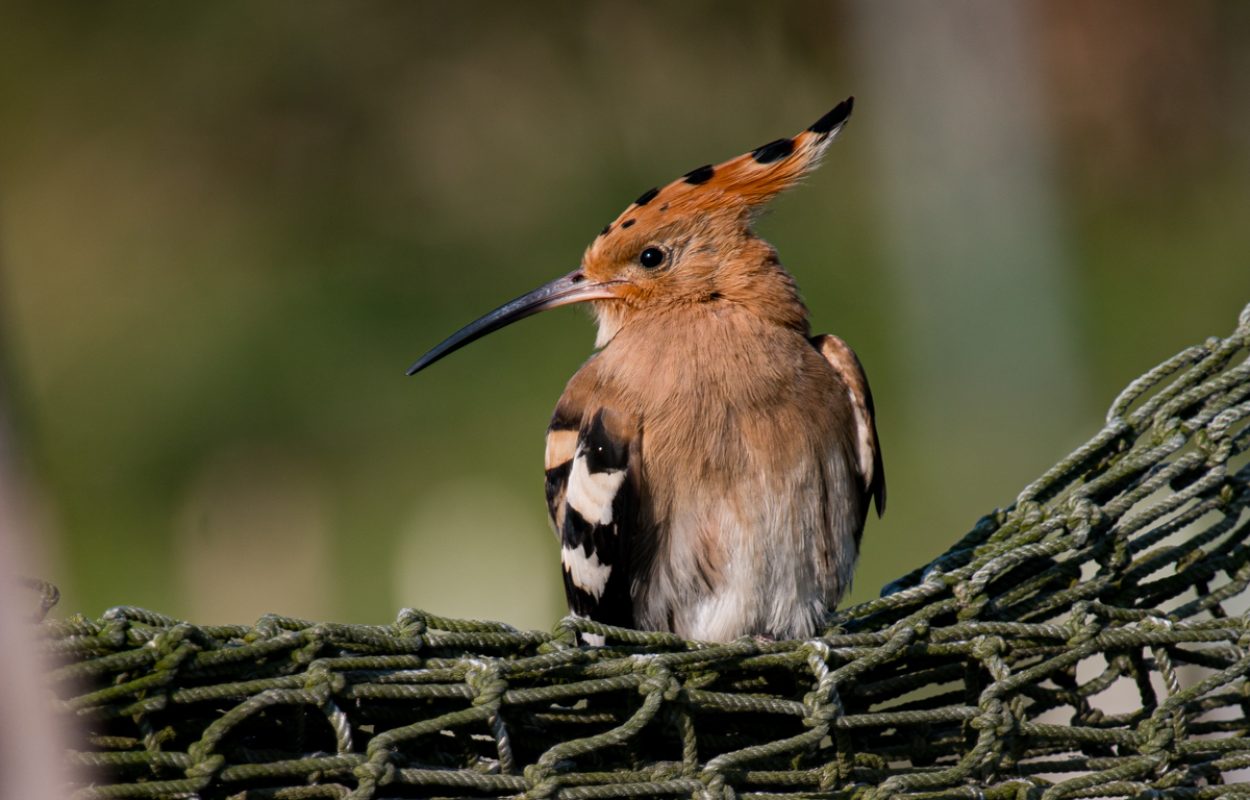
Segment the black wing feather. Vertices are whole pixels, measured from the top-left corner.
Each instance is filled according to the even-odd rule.
[[[564,584],[571,613],[610,625],[632,628],[635,624],[630,590],[632,579],[631,551],[632,527],[638,512],[637,481],[631,469],[631,442],[607,423],[611,413],[600,410],[583,421],[570,458],[547,469],[547,495],[549,510],[560,542]],[[569,485],[580,481],[586,485]]]

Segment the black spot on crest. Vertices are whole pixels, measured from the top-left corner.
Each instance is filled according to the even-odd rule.
[[[628,228],[635,224],[635,220],[631,218],[626,220],[621,223],[621,228],[623,229]]]
[[[600,232],[599,236],[605,236],[610,232],[611,228],[611,224],[610,223],[604,227]]]
[[[794,150],[794,141],[789,138],[775,140],[752,151],[753,160],[761,164],[769,164],[782,159],[792,154]]]
[[[669,207],[669,203],[665,203],[660,206],[659,210],[661,213],[667,211]]]
[[[704,165],[688,172],[683,176],[686,183],[694,185],[699,185],[705,183],[713,177],[714,173],[714,168],[710,165]]]
[[[853,108],[854,98],[850,97],[839,104],[808,128],[809,131],[820,135],[826,135],[836,127],[842,124],[850,115]]]
[[[659,188],[651,188],[638,197],[635,202],[635,205],[640,206],[644,206],[657,196],[659,192]]]

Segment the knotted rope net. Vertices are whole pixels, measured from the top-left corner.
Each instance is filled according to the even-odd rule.
[[[942,557],[887,587],[881,598],[834,613],[823,636],[807,641],[701,644],[569,618],[549,634],[404,610],[391,626],[340,625],[269,616],[250,626],[199,626],[135,608],[115,608],[97,622],[80,617],[42,623],[60,713],[78,721],[82,732],[70,759],[79,798],[377,798],[523,795],[534,798],[682,797],[1011,798],[1250,796],[1243,770],[1250,767],[1250,628],[1242,595],[1250,579],[1250,306],[1233,334],[1185,350],[1131,383],[1114,402],[1099,433],[1022,491],[1013,506],[986,516]],[[605,636],[602,649],[578,646],[578,631]]]

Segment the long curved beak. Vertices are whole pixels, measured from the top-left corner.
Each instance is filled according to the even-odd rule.
[[[474,341],[512,323],[545,310],[565,305],[596,299],[611,299],[617,296],[609,290],[618,282],[598,283],[589,281],[581,271],[577,270],[538,288],[509,302],[460,329],[426,353],[407,370],[407,375],[413,375],[449,354]]]

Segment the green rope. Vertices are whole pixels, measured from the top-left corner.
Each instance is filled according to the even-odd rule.
[[[1250,797],[1250,784],[1231,782],[1250,761],[1250,618],[1226,605],[1243,597],[1250,575],[1250,306],[1232,335],[1189,348],[1131,383],[1112,404],[1102,431],[1023,490],[1013,506],[986,516],[942,557],[888,586],[880,598],[833,614],[822,637],[809,641],[742,641],[713,646],[566,617],[550,634],[405,610],[391,626],[338,625],[267,616],[253,626],[197,626],[136,608],[114,608],[97,622],[77,617],[40,623],[60,714],[79,723],[80,738],[69,756],[76,798],[353,798],[523,796],[533,798],[699,797],[965,798],[1008,800],[1101,797]],[[603,648],[577,647],[578,631],[606,636]]]

